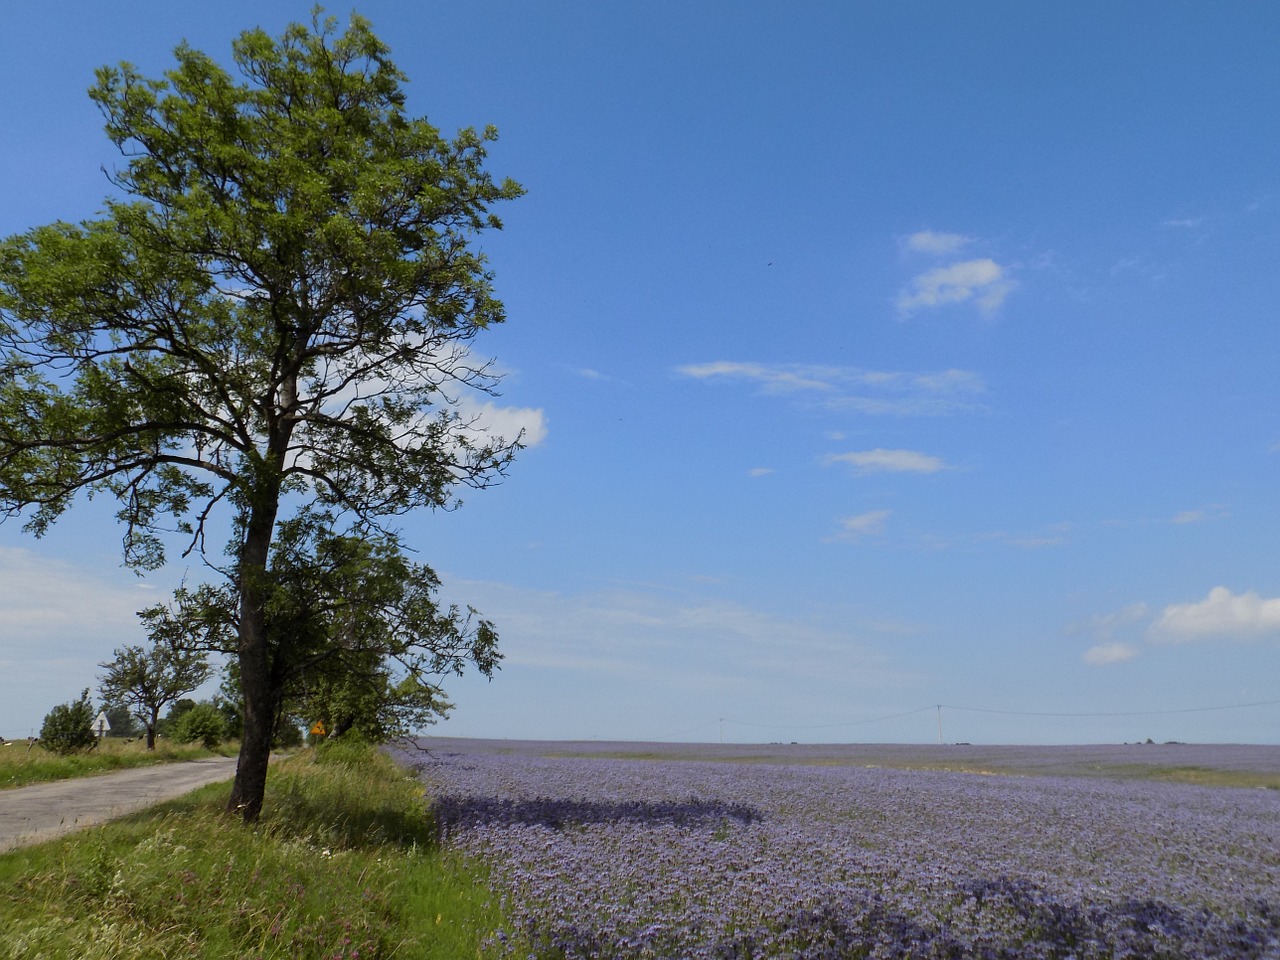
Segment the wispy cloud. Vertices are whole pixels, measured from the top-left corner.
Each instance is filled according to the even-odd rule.
[[[1170,520],[1171,523],[1179,525],[1196,523],[1225,518],[1229,515],[1225,507],[1218,505],[1212,505],[1205,508],[1182,511],[1173,516]]]
[[[1280,598],[1267,599],[1252,591],[1234,595],[1226,586],[1213,587],[1205,599],[1197,602],[1166,606],[1150,630],[1155,641],[1181,642],[1252,639],[1262,636],[1280,634]]]
[[[886,472],[898,473],[902,472],[931,474],[948,468],[945,462],[939,458],[911,450],[877,448],[872,450],[827,455],[824,459],[824,464],[846,463],[852,466],[858,475]]]
[[[990,258],[959,262],[927,271],[913,278],[909,288],[900,295],[896,305],[901,316],[908,316],[924,308],[933,308],[972,301],[985,313],[991,313],[999,308],[1015,285],[1007,276],[1005,268]]]
[[[985,392],[985,384],[979,375],[971,371],[952,369],[932,372],[877,371],[847,367],[726,361],[679,366],[675,371],[680,375],[705,382],[752,384],[765,394],[792,396],[799,402],[820,406],[833,412],[848,412],[871,415],[933,416],[985,410],[979,399]]]
[[[1109,639],[1116,630],[1141,621],[1147,617],[1149,612],[1147,605],[1141,602],[1129,604],[1117,611],[1096,616],[1092,620],[1090,625],[1092,630],[1100,637]]]
[[[925,230],[911,234],[905,238],[904,245],[909,251],[939,255],[943,255],[953,253],[972,242],[973,238],[959,234]]]
[[[700,380],[742,380],[757,383],[768,393],[787,393],[800,391],[824,393],[837,391],[837,381],[847,378],[838,368],[783,364],[769,364],[729,361],[715,361],[709,363],[686,365],[677,368],[677,373]]]
[[[1023,533],[1011,533],[1002,529],[981,534],[975,538],[978,542],[990,542],[1022,549],[1035,549],[1060,545],[1067,542],[1068,534],[1074,529],[1074,524],[1067,522],[1060,522],[1045,527],[1040,530]]]
[[[748,477],[757,478],[773,474],[775,472],[773,468],[761,467],[750,468],[748,472]]]
[[[1111,643],[1093,646],[1083,654],[1083,661],[1089,665],[1100,666],[1112,665],[1130,660],[1138,656],[1139,652],[1138,648],[1132,644],[1122,643]]]
[[[838,518],[839,531],[828,539],[835,541],[856,541],[881,534],[884,530],[887,520],[891,514],[891,510],[877,510],[853,516]]]
[[[1135,636],[1140,630],[1140,624],[1149,617],[1149,609],[1145,603],[1137,602],[1111,612],[1094,616],[1088,620],[1070,625],[1068,631],[1074,633],[1085,633],[1092,637],[1093,645],[1082,653],[1083,662],[1092,666],[1106,666],[1132,660],[1140,655],[1142,649]]]
[[[1193,228],[1203,224],[1203,218],[1197,218],[1168,219],[1162,222],[1162,226],[1173,228]]]
[[[865,671],[878,671],[887,666],[884,656],[862,643],[856,635],[798,618],[783,617],[752,607],[699,593],[629,586],[574,593],[540,591],[493,582],[461,580],[449,583],[502,626],[505,671],[509,667],[545,668],[612,675],[633,682],[637,676],[669,676],[671,657],[678,650],[685,672],[725,680],[726,651],[730,650],[743,672],[759,667],[771,675],[803,679],[822,669],[823,656],[838,657]]]

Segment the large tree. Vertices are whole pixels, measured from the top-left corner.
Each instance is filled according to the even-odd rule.
[[[393,521],[411,510],[454,506],[458,487],[485,487],[504,472],[520,441],[490,436],[458,404],[470,390],[492,391],[497,380],[467,349],[476,332],[505,318],[484,258],[472,245],[480,230],[501,227],[490,207],[523,192],[511,181],[495,182],[483,166],[493,129],[445,138],[425,119],[406,115],[402,76],[366,21],[354,15],[344,32],[317,13],[310,26],[293,24],[278,39],[254,29],[232,44],[238,77],[184,43],[164,79],[147,79],[127,64],[99,70],[90,94],[105,115],[107,133],[127,160],[111,177],[118,190],[97,219],[39,227],[0,243],[0,507],[39,536],[85,491],[117,498],[127,564],[147,570],[163,565],[170,531],[226,580],[234,606],[235,648],[244,699],[243,743],[228,808],[254,821],[262,808],[272,730],[286,689],[275,654],[282,645],[306,642],[270,616],[279,583],[272,552],[279,524],[294,515],[325,516],[355,538],[394,538]]]
[[[134,644],[115,649],[113,660],[99,665],[104,671],[98,691],[105,702],[121,704],[129,708],[145,728],[147,750],[154,750],[157,725],[161,711],[196,689],[212,674],[207,657],[202,651],[186,649],[159,636],[148,650]]]

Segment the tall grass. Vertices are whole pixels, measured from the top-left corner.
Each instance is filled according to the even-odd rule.
[[[334,743],[287,760],[273,768],[262,823],[250,829],[222,812],[227,786],[210,786],[157,809],[56,842],[0,856],[0,956],[21,960],[62,957],[95,960],[195,958],[261,958],[265,960],[382,960],[386,958],[472,958],[488,956],[487,940],[503,921],[479,866],[436,848],[420,784],[375,749]]]
[[[31,748],[26,741],[13,741],[0,746],[0,789],[85,776],[107,771],[217,755],[232,756],[238,751],[238,743],[228,743],[211,752],[198,744],[179,745],[167,740],[158,740],[155,751],[148,751],[142,739],[130,742],[106,737],[92,752],[60,756],[37,745]]]

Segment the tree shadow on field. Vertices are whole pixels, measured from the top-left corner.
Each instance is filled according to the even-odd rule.
[[[744,804],[709,801],[692,798],[682,801],[599,801],[559,798],[539,798],[516,800],[469,796],[447,795],[433,802],[431,813],[441,834],[482,825],[537,825],[559,830],[567,827],[602,824],[674,825],[684,827],[717,827],[730,820],[747,824],[764,819],[757,809]]]

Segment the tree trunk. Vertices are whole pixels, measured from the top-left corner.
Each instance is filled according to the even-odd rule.
[[[146,725],[146,749],[150,751],[155,751],[156,727],[156,722],[153,718],[152,722]]]
[[[227,806],[227,812],[240,814],[246,823],[256,822],[260,817],[264,800],[270,754],[274,730],[274,710],[269,693],[252,696],[248,693],[249,685],[245,683],[245,704],[242,739],[232,791]]]
[[[271,746],[281,693],[272,668],[272,659],[264,612],[268,559],[278,501],[278,491],[262,508],[253,510],[248,523],[239,564],[240,613],[238,654],[243,700],[243,730],[235,780],[226,812],[240,814],[246,823],[257,822],[263,806]]]

